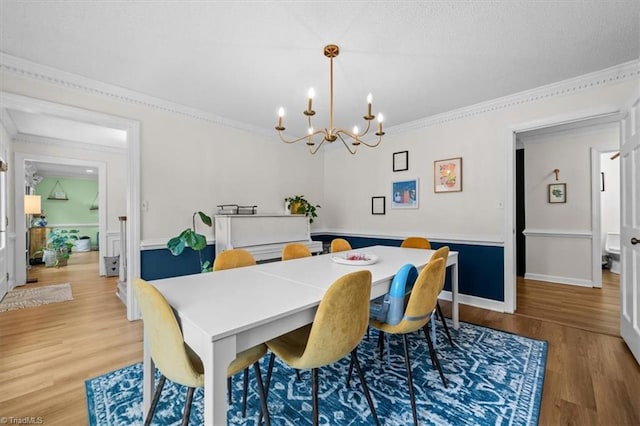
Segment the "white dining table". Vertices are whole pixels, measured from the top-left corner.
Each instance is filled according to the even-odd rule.
[[[318,305],[329,286],[338,278],[350,272],[367,268],[372,274],[372,299],[387,293],[392,279],[400,267],[410,262],[420,270],[427,264],[434,250],[415,249],[386,246],[372,246],[350,251],[377,256],[377,262],[367,265],[348,265],[336,263],[331,258],[345,253],[327,254],[279,262],[266,263],[247,267],[156,280],[149,282],[162,293],[174,310],[180,323],[185,341],[201,358],[204,368],[204,424],[209,425],[225,425],[227,420],[226,375],[228,366],[239,352],[312,322]],[[146,415],[153,395],[155,367],[145,338],[144,352],[143,407]],[[447,263],[452,269],[452,318],[454,328],[458,329],[458,252],[450,252]]]

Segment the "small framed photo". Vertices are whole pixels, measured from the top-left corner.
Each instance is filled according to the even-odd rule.
[[[385,211],[386,197],[384,196],[374,196],[373,198],[372,196],[371,213],[373,215],[385,215]]]
[[[458,192],[462,191],[462,158],[460,157],[434,161],[434,193],[453,192]]]
[[[566,203],[566,183],[557,183],[553,184],[548,184],[548,203]]]
[[[408,209],[415,209],[419,207],[419,179],[411,179],[413,180],[397,181],[392,182],[392,200],[391,207],[394,209],[398,208],[399,209],[403,208]]]
[[[393,153],[393,172],[404,171],[408,170],[408,151],[397,152]]]

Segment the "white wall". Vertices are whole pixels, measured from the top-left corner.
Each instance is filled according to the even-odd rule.
[[[602,86],[594,86],[551,96],[532,95],[530,99],[493,108],[489,105],[484,112],[466,114],[462,111],[451,119],[444,117],[439,121],[436,117],[424,124],[418,123],[406,130],[398,131],[387,129],[387,134],[378,148],[369,151],[363,148],[354,157],[338,147],[325,152],[325,204],[327,208],[326,223],[336,232],[400,236],[416,234],[436,239],[489,242],[499,244],[504,242],[505,210],[501,207],[507,192],[512,190],[514,184],[507,176],[506,166],[505,137],[512,126],[604,106],[622,105],[637,85],[637,78]],[[433,193],[433,161],[452,157],[463,157],[463,191],[456,193]],[[390,210],[390,190],[393,179],[420,178],[420,208],[413,210]],[[409,171],[392,173],[392,153],[409,150]],[[370,212],[371,196],[387,195],[387,215],[374,217]]]
[[[597,278],[592,276],[593,266],[591,251],[592,243],[592,216],[600,213],[592,211],[591,158],[592,153],[591,148],[610,149],[619,142],[618,125],[612,124],[552,133],[547,135],[528,137],[524,135],[521,139],[525,148],[526,259],[526,278],[585,285],[589,285]],[[548,203],[548,185],[555,183],[566,183],[566,203]],[[553,169],[559,169],[557,182]]]
[[[120,101],[115,97],[102,96],[81,88],[70,88],[2,72],[0,80],[0,90],[140,121],[141,179],[141,199],[148,203],[148,210],[141,210],[141,237],[143,245],[163,244],[183,229],[191,226],[192,213],[200,209],[212,215],[219,204],[259,205],[259,212],[282,212],[284,197],[302,193],[312,201],[322,205],[323,154],[311,157],[304,146],[290,147],[278,142],[275,135],[268,137],[193,117],[143,105]],[[109,232],[119,231],[117,216],[123,213],[115,200],[116,206],[109,214]],[[120,169],[113,178],[126,181],[125,169]],[[323,210],[314,226],[323,226]],[[199,229],[211,238],[214,230]],[[57,149],[53,147],[49,155],[56,155]],[[26,150],[30,147],[20,146]]]
[[[601,246],[603,254],[607,232],[620,232],[620,158],[610,160],[614,152],[601,153],[600,160],[600,168],[604,175],[605,189],[601,194]]]

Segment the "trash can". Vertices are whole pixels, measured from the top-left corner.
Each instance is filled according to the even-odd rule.
[[[119,255],[117,256],[105,256],[104,259],[106,274],[106,276],[119,276]]]

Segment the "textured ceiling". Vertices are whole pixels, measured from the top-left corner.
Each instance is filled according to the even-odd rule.
[[[304,134],[302,111],[306,108],[306,92],[311,85],[316,89],[316,127],[328,126],[329,60],[322,55],[322,46],[333,42],[342,49],[335,61],[335,126],[351,128],[365,112],[365,96],[372,91],[375,110],[385,113],[385,126],[392,126],[591,72],[636,59],[640,56],[640,1],[337,1],[54,1],[0,1],[0,50],[8,54],[201,110],[231,121],[270,130],[275,124],[278,106],[286,109],[285,125],[295,134]]]

